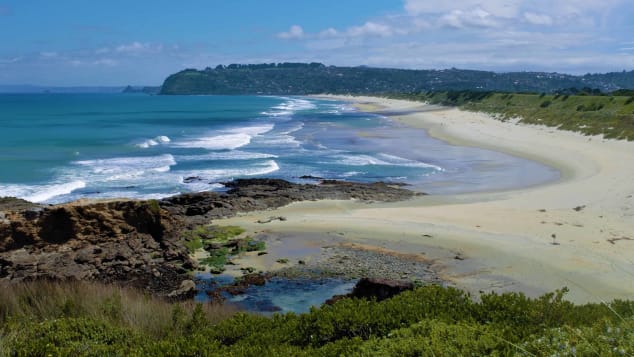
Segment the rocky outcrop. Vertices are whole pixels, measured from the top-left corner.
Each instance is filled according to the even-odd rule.
[[[341,200],[348,200],[353,199],[365,201],[378,201],[389,202],[405,200],[421,194],[401,188],[400,186],[381,182],[373,183],[355,183],[331,180],[322,180],[320,184],[297,184],[278,179],[240,179],[223,184],[228,190],[224,192],[206,192],[186,194],[171,197],[160,201],[161,206],[175,215],[187,217],[191,220],[205,220],[232,216],[239,212],[246,212],[278,208],[297,201],[332,199]]]
[[[187,270],[193,268],[194,262],[189,258],[187,249],[179,242],[180,221],[158,206],[157,201],[122,201],[118,202],[90,203],[85,204],[77,203],[23,210],[5,213],[7,222],[0,222],[0,279],[16,281],[39,279],[66,280],[72,279],[85,280],[98,280],[108,282],[119,282],[163,294],[179,288]]]
[[[336,181],[323,181],[318,185],[302,185],[274,179],[248,179],[226,183],[227,191],[184,194],[161,200],[138,201],[134,200],[94,202],[77,202],[53,206],[39,205],[13,198],[0,199],[0,280],[19,281],[37,279],[67,280],[72,279],[113,282],[145,289],[157,294],[173,298],[192,295],[191,284],[183,282],[189,279],[187,272],[197,268],[181,238],[181,232],[198,224],[209,224],[211,219],[233,216],[237,213],[281,207],[295,201],[326,199],[355,199],[367,201],[395,201],[409,198],[417,194],[386,183],[361,184]]]

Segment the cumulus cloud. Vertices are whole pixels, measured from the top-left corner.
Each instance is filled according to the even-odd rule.
[[[427,0],[405,0],[404,10],[411,16],[435,15],[444,17],[451,16],[457,12],[468,13],[481,9],[495,18],[510,20],[522,20],[537,25],[552,25],[556,19],[565,20],[574,20],[581,17],[594,16],[600,13],[604,13],[616,5],[624,3],[628,0],[559,0],[555,1],[549,0],[457,0],[441,2],[434,2]]]
[[[500,25],[495,19],[492,14],[481,8],[477,8],[470,11],[454,10],[440,18],[439,22],[440,24],[456,28],[473,27],[481,27],[485,28],[490,27],[496,27]]]
[[[454,11],[470,11],[468,10],[479,8],[494,16],[506,18],[511,18],[517,16],[522,0],[490,0],[486,1],[478,0],[456,0],[440,2],[425,0],[405,0],[405,9],[410,15],[433,14],[441,14],[450,13]]]
[[[287,40],[290,39],[302,39],[312,41],[311,46],[315,44],[314,41],[319,41],[337,39],[351,39],[369,37],[381,37],[385,38],[402,33],[402,30],[393,27],[387,24],[373,21],[368,21],[363,24],[358,26],[352,26],[341,31],[331,27],[323,30],[317,33],[306,33],[300,25],[293,25],[288,31],[276,34],[278,38]]]
[[[369,21],[361,26],[357,26],[349,28],[346,35],[353,37],[367,36],[371,36],[388,37],[394,35],[394,31],[389,25],[382,24]]]
[[[328,29],[321,31],[318,35],[319,38],[330,38],[339,36],[339,32],[336,29],[332,28],[328,28]]]
[[[290,27],[288,31],[279,33],[277,35],[278,38],[285,39],[300,39],[304,37],[305,35],[304,31],[302,27],[298,25],[294,25]]]

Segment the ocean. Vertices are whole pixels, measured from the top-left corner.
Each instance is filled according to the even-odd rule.
[[[222,183],[236,178],[269,177],[309,183],[321,178],[367,182],[380,181],[408,183],[414,189],[431,193],[457,193],[505,189],[537,184],[555,179],[559,174],[553,169],[527,160],[487,150],[454,146],[429,137],[424,131],[405,127],[382,116],[357,111],[349,103],[300,97],[250,96],[156,96],[140,94],[0,94],[0,196],[13,196],[36,202],[59,203],[84,198],[160,198],[180,193],[223,189]]]

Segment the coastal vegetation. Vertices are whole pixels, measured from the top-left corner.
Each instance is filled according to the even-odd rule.
[[[522,123],[544,125],[582,133],[586,135],[602,135],[607,138],[634,140],[634,95],[631,91],[621,90],[608,95],[601,95],[591,90],[584,90],[564,91],[572,94],[556,93],[552,94],[506,93],[475,91],[452,91],[391,95],[392,98],[422,101],[434,104],[449,106],[456,106],[466,110],[489,113],[504,121],[515,119]]]
[[[246,231],[242,228],[237,226],[225,226],[203,225],[183,233],[184,244],[192,254],[200,250],[206,251],[207,256],[199,260],[199,263],[210,268],[211,272],[217,274],[221,273],[225,270],[225,266],[229,261],[231,257],[247,252],[252,252],[256,251],[261,252],[265,250],[267,245],[262,241],[256,240],[249,236],[244,237],[240,237]]]
[[[602,74],[588,74],[581,76],[555,73],[535,72],[522,72],[500,73],[484,71],[455,69],[433,70],[419,70],[361,67],[345,67],[329,66],[319,63],[272,63],[268,64],[233,64],[226,66],[220,65],[213,68],[209,67],[203,70],[187,69],[171,75],[163,83],[159,94],[251,94],[274,95],[301,95],[326,93],[341,94],[374,95],[396,93],[417,93],[423,91],[469,90],[519,92],[538,92],[554,93],[567,88],[594,88],[600,92],[608,92],[624,88],[634,88],[634,71]]]
[[[360,356],[421,355],[580,355],[631,355],[634,351],[634,302],[617,300],[607,304],[574,305],[564,299],[566,289],[531,299],[519,293],[485,294],[475,299],[460,290],[433,285],[424,286],[382,301],[351,298],[342,299],[333,304],[312,308],[309,313],[266,316],[235,312],[230,306],[186,303],[168,303],[133,290],[91,283],[66,283],[33,282],[19,284],[0,291],[0,355],[172,355],[262,356],[269,355],[325,356],[340,355]]]

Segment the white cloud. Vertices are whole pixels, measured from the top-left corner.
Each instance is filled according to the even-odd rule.
[[[137,41],[127,44],[123,44],[116,47],[115,50],[118,53],[124,54],[135,55],[151,53],[157,53],[163,51],[163,45],[161,44],[142,43]],[[104,50],[106,48],[97,50],[97,51]],[[106,53],[105,51],[101,53]]]
[[[473,27],[496,27],[500,25],[489,12],[481,8],[476,8],[470,11],[454,10],[440,18],[439,24],[456,28]]]
[[[318,35],[318,37],[323,38],[335,37],[339,36],[339,32],[336,29],[332,28],[328,28],[328,29],[321,31]]]
[[[475,9],[480,8],[496,18],[512,20],[517,19],[540,25],[546,25],[552,23],[555,19],[566,20],[574,20],[580,17],[596,16],[609,10],[618,4],[625,4],[629,0],[559,0],[555,1],[549,0],[459,0],[440,2],[435,2],[427,0],[405,0],[404,10],[411,16],[421,16],[425,15],[446,16],[457,11],[468,13]]]
[[[531,24],[536,25],[540,25],[549,26],[553,24],[553,19],[549,16],[544,14],[540,14],[531,12],[525,12],[523,16],[525,21]]]
[[[283,39],[302,39],[305,35],[304,31],[302,27],[298,25],[294,25],[290,27],[290,29],[286,32],[282,32],[277,34],[277,37]]]
[[[425,0],[405,0],[405,9],[410,15],[433,14],[443,14],[450,13],[454,11],[468,11],[472,9],[479,8],[496,17],[511,18],[517,16],[520,6],[523,1],[519,0],[490,0],[486,1],[478,0],[455,0],[442,2]]]
[[[102,47],[104,48],[100,48],[96,50],[95,49],[95,54],[105,54],[111,52],[111,49],[107,47]]]
[[[357,26],[349,28],[346,34],[352,37],[372,36],[387,37],[392,36],[394,33],[393,29],[387,25],[369,21],[361,26]]]

